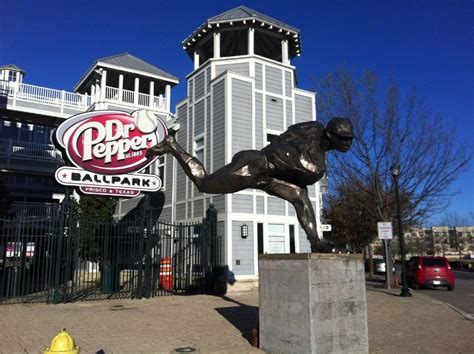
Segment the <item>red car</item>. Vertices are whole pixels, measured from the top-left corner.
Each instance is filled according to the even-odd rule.
[[[447,291],[453,291],[455,287],[455,278],[448,261],[445,257],[431,256],[422,256],[420,257],[412,257],[409,261],[407,267],[407,275],[408,285],[416,290],[421,286],[433,286],[437,287],[440,286],[447,287]]]

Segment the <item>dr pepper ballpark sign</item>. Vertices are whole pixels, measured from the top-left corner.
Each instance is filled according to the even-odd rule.
[[[162,181],[156,175],[138,173],[156,160],[157,156],[147,157],[146,153],[148,149],[161,142],[168,133],[165,122],[154,113],[144,110],[139,110],[130,114],[118,111],[99,111],[89,112],[73,116],[62,123],[55,131],[55,144],[75,167],[64,166],[55,171],[55,180],[62,185],[78,187],[85,194],[131,197],[137,196],[141,192],[151,192],[158,191],[162,185]]]

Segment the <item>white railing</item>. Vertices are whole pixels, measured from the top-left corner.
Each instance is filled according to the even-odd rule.
[[[106,86],[106,90],[105,97],[106,99],[118,101],[119,99],[119,89],[117,88]]]
[[[14,157],[37,159],[61,162],[62,160],[62,156],[60,152],[53,145],[49,144],[44,144],[28,142],[23,142],[10,139],[0,139],[0,155],[5,155],[10,158],[16,158]]]
[[[105,99],[112,101],[133,105],[137,105],[141,107],[151,108],[158,110],[165,110],[166,105],[165,102],[165,98],[162,96],[154,96],[153,98],[152,105],[150,105],[150,95],[142,93],[138,93],[138,98],[136,101],[135,93],[134,91],[122,89],[122,100],[120,100],[120,94],[118,88],[106,86]]]
[[[94,100],[91,96],[33,85],[28,84],[4,81],[0,81],[0,96],[6,96],[16,100],[32,102],[57,106],[61,107],[61,113],[64,108],[78,109],[83,111],[88,109],[94,101],[98,102],[98,96]],[[113,87],[105,86],[105,99],[110,101],[159,110],[166,110],[166,99],[162,96],[154,96],[150,105],[150,95],[142,93],[138,93],[138,97],[136,97],[135,92],[130,90],[122,90],[122,97],[120,97],[120,89]]]
[[[21,83],[2,81],[0,81],[0,96],[7,96],[19,100],[45,104],[63,107],[72,108],[83,110],[87,109],[91,104],[91,97],[86,95],[79,94],[62,90],[58,90],[44,87]]]

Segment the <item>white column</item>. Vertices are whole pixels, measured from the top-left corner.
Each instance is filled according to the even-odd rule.
[[[149,90],[150,90],[149,95],[149,106],[152,107],[153,107],[154,99],[154,81],[150,81],[150,85]]]
[[[171,87],[168,83],[165,87],[165,101],[166,99],[165,108],[166,112],[170,112],[171,94]]]
[[[250,55],[254,55],[254,44],[255,32],[254,28],[249,28],[248,31],[248,54]]]
[[[21,75],[20,77],[21,74],[18,70],[16,73],[15,89],[17,91],[19,91],[20,79]]]
[[[9,70],[5,70],[3,71],[4,75],[4,80],[7,81],[8,81],[9,75]]]
[[[107,71],[105,70],[102,71],[101,80],[101,84],[100,82],[101,90],[101,100],[103,101],[105,100],[106,88],[106,83]]]
[[[282,57],[282,63],[284,64],[289,65],[288,54],[288,40],[283,40],[281,41]]]
[[[198,69],[200,65],[200,58],[199,54],[196,49],[194,52],[194,70]]]
[[[213,35],[213,39],[214,51],[213,58],[220,58],[220,34],[219,32],[215,32]]]
[[[138,101],[139,87],[139,78],[137,77],[135,77],[134,86],[134,104],[137,105],[138,105]]]
[[[100,88],[99,81],[100,80],[96,79],[95,88],[95,101],[97,102],[99,101],[101,96],[100,95]]]
[[[95,85],[91,85],[91,103],[94,103],[95,101],[96,96],[95,96],[96,94],[95,89]]]
[[[123,100],[123,74],[121,74],[119,75],[118,92],[118,99],[121,103]]]

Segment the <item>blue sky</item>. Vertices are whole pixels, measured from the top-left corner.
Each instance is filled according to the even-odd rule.
[[[415,85],[433,112],[440,113],[446,121],[455,123],[460,129],[459,138],[473,145],[474,123],[474,2],[465,0],[368,1],[282,1],[278,0],[244,1],[138,1],[130,2],[77,0],[73,2],[2,0],[2,15],[0,19],[0,65],[14,63],[26,71],[25,82],[42,86],[70,90],[96,59],[124,52],[128,52],[179,77],[181,84],[172,90],[173,103],[185,97],[185,77],[192,69],[192,63],[179,43],[208,18],[239,5],[245,5],[299,28],[301,32],[303,54],[292,62],[296,66],[300,88],[312,89],[312,78],[320,78],[340,65],[350,68],[356,76],[368,68],[382,78],[395,77],[405,92]],[[461,192],[452,199],[449,211],[454,211],[462,215],[474,211],[474,165],[452,188]],[[443,216],[438,214],[432,221],[439,221]]]

